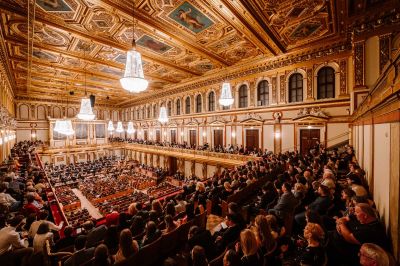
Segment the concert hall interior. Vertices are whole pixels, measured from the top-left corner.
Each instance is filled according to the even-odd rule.
[[[400,0],[0,0],[0,266],[32,265],[242,266],[300,265],[323,266],[381,266],[398,265],[400,256]]]

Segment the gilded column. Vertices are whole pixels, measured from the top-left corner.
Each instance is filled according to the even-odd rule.
[[[280,85],[279,98],[279,102],[281,103],[285,103],[286,101],[286,88],[285,79],[286,75],[284,74],[279,77],[280,79]]]
[[[347,67],[347,61],[346,59],[342,59],[339,63],[340,79],[340,95],[338,96],[346,96],[348,95],[347,84],[347,72],[348,74]]]
[[[277,77],[272,77],[272,100],[271,104],[276,104],[278,103],[277,96]]]
[[[313,69],[311,68],[307,68],[306,73],[307,77],[307,95],[306,100],[309,101],[313,100],[314,99],[313,94]]]

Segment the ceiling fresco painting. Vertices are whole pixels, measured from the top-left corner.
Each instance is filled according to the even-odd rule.
[[[329,40],[341,41],[347,21],[341,22],[342,18],[348,11],[346,1],[323,0],[140,0],[2,0],[0,4],[0,31],[9,63],[12,78],[17,86],[14,93],[18,96],[26,96],[32,92],[44,92],[54,96],[60,94],[60,82],[68,78],[70,89],[76,91],[75,95],[80,96],[84,94],[84,75],[87,75],[87,88],[94,94],[98,95],[98,102],[117,106],[150,94],[154,91],[171,91],[181,83],[215,74],[221,69],[239,66],[257,58],[267,59],[297,50],[320,45]],[[123,76],[127,50],[131,49],[133,34],[133,2],[136,10],[135,14],[136,26],[134,34],[137,49],[142,55],[145,77],[149,82],[149,93],[139,94],[130,94],[122,88],[118,80]],[[32,63],[29,70],[31,74],[31,88],[27,86],[28,57]],[[32,49],[28,49],[28,36],[32,34],[34,28]],[[31,12],[28,25],[28,4]]]

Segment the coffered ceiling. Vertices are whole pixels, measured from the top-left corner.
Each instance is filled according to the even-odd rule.
[[[26,96],[64,100],[68,91],[76,92],[72,98],[79,99],[85,92],[85,79],[87,93],[96,95],[96,100],[104,104],[117,105],[169,88],[181,82],[220,71],[256,58],[268,58],[324,42],[333,42],[345,37],[344,26],[347,12],[346,1],[323,0],[131,0],[1,0],[0,5],[0,29],[8,65],[15,87],[15,94],[22,97]],[[133,1],[135,4],[137,24],[135,35],[138,50],[143,54],[145,76],[150,82],[148,91],[140,94],[131,94],[123,90],[119,82],[123,74],[126,51],[130,49],[133,35],[132,25]]]

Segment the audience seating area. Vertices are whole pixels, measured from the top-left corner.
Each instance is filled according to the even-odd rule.
[[[44,265],[58,264],[67,265],[177,265],[181,266],[200,265],[261,265],[358,265],[363,256],[376,261],[376,265],[394,265],[385,231],[364,182],[365,173],[358,165],[352,148],[348,146],[329,151],[319,146],[304,155],[294,152],[264,155],[234,169],[229,169],[202,182],[194,177],[181,187],[165,182],[137,191],[128,180],[135,163],[119,162],[112,158],[103,158],[95,162],[57,167],[46,165],[47,176],[34,149],[36,143],[20,142],[14,148],[6,172],[2,174],[0,186],[0,226],[0,261],[0,265],[36,265],[39,260]],[[102,221],[94,221],[87,210],[71,209],[60,215],[54,210],[55,202],[67,206],[77,200],[70,192],[72,187],[81,189],[105,217]],[[9,241],[7,236],[15,233],[19,244]],[[89,180],[96,181],[96,186],[89,186]],[[99,184],[110,186],[103,190]],[[86,176],[82,169],[90,170]],[[26,242],[21,237],[29,236]],[[111,189],[110,184],[117,185]]]

